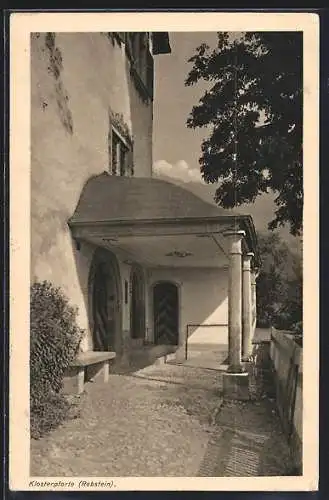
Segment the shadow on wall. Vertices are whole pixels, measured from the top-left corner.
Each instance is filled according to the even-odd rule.
[[[78,278],[78,281],[83,299],[83,303],[88,327],[88,332],[87,337],[84,341],[87,345],[82,346],[91,350],[93,348],[92,339],[90,311],[89,296],[89,277],[92,261],[97,247],[85,242],[78,243],[71,237],[72,250],[76,269],[76,274]]]

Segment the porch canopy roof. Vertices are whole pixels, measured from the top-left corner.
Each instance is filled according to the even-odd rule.
[[[139,245],[140,252],[146,255],[148,249],[152,253],[149,242],[153,239],[153,250],[156,246],[167,250],[171,247],[177,254],[181,253],[194,254],[193,249],[200,254],[201,244],[203,257],[207,256],[211,264],[211,256],[205,240],[200,237],[209,237],[212,241],[212,245],[217,244],[217,251],[227,256],[223,234],[226,230],[244,230],[246,234],[245,239],[245,252],[254,252],[254,267],[259,267],[260,261],[255,230],[251,216],[247,215],[240,215],[206,202],[191,192],[177,185],[155,178],[113,176],[105,172],[89,179],[83,189],[75,211],[68,222],[74,239],[90,241],[95,244],[120,248],[131,254],[135,254]],[[168,251],[165,255],[169,257],[176,257]],[[195,247],[198,238],[200,248]],[[172,265],[172,261],[167,259],[168,264]],[[203,266],[207,265],[204,257]]]

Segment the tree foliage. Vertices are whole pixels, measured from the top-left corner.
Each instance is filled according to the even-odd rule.
[[[209,88],[193,108],[187,122],[188,128],[209,127],[210,135],[201,143],[202,154],[199,161],[204,180],[209,183],[218,183],[215,199],[219,205],[228,208],[255,201],[256,197],[271,190],[275,193],[276,210],[274,219],[268,224],[271,230],[289,223],[292,235],[300,234],[302,226],[303,192],[302,143],[302,32],[247,32],[233,39],[226,31],[218,34],[218,43],[215,50],[203,43],[189,60],[193,65],[184,84],[191,86],[202,80],[208,83]]]
[[[262,260],[262,268],[259,276],[257,280],[257,320],[260,327],[266,327],[273,326],[279,329],[286,330],[291,330],[300,333],[302,328],[302,313],[303,309],[302,296],[303,283],[302,282],[302,261],[300,255],[293,253],[289,248],[276,233],[258,234],[259,247]]]

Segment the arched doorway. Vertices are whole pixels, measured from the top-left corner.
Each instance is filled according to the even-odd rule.
[[[131,306],[130,323],[131,337],[134,339],[145,339],[145,289],[143,272],[141,268],[137,266],[133,266],[131,273]]]
[[[165,281],[156,284],[153,288],[153,302],[154,324],[154,339],[156,344],[167,344],[178,345],[179,341],[179,311],[178,288],[174,283]]]
[[[90,272],[89,296],[90,304],[90,317],[91,329],[93,337],[93,349],[96,351],[118,351],[121,334],[121,295],[119,267],[115,255],[105,250],[99,249],[95,253]]]

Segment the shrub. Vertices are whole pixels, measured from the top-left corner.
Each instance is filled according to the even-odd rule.
[[[34,283],[31,288],[30,331],[30,392],[31,414],[31,433],[33,437],[39,437],[57,426],[69,416],[70,404],[60,392],[62,388],[64,374],[77,353],[83,332],[76,323],[77,310],[70,306],[68,300],[60,289],[55,287],[49,282],[45,281],[41,283]]]
[[[48,433],[57,427],[70,417],[70,404],[62,394],[56,393],[50,389],[47,389],[43,394],[37,393],[37,397],[30,396],[31,425],[30,429],[32,438],[37,439]]]

